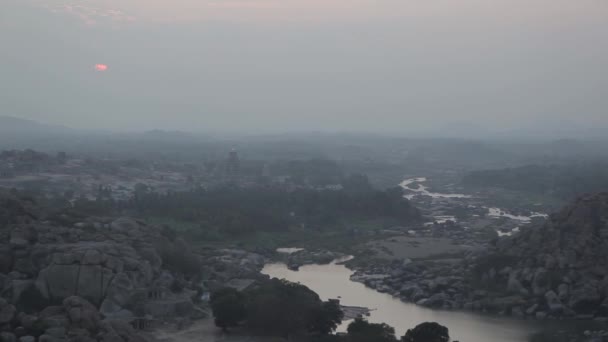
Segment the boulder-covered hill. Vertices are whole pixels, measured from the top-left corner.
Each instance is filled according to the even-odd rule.
[[[608,192],[590,195],[584,195],[549,218],[544,225],[526,230],[512,237],[498,239],[494,247],[482,256],[472,260],[473,277],[477,288],[484,288],[488,290],[488,297],[507,294],[511,296],[513,305],[504,309],[516,315],[532,315],[537,317],[554,316],[578,316],[584,318],[608,319]]]
[[[203,313],[191,302],[197,293],[199,281],[197,272],[200,268],[199,257],[189,251],[188,245],[165,228],[156,227],[131,218],[112,218],[86,217],[68,212],[46,214],[33,201],[8,193],[0,193],[0,341],[68,341],[101,341],[108,342],[139,341],[143,338],[129,323],[147,324],[170,317],[196,317]]]

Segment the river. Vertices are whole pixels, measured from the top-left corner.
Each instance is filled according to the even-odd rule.
[[[405,197],[411,200],[417,195],[428,196],[434,198],[471,198],[471,196],[463,194],[454,194],[440,193],[430,192],[426,186],[422,184],[427,181],[427,177],[419,177],[417,178],[411,178],[405,180],[399,184],[403,189],[413,192],[413,194],[406,194]],[[415,183],[418,187],[412,187]]]
[[[399,186],[408,192],[408,193],[403,196],[409,200],[413,200],[417,196],[427,196],[436,199],[443,199],[447,198],[452,199],[460,199],[464,200],[474,198],[470,195],[455,193],[448,193],[432,192],[428,190],[428,187],[422,184],[429,180],[425,177],[418,177],[416,178],[409,178],[402,181]],[[494,207],[484,207],[488,211],[487,216],[497,218],[504,217],[521,222],[523,225],[531,222],[533,218],[537,217],[548,218],[547,214],[536,212],[532,212],[529,216],[509,214],[506,210]],[[443,223],[449,220],[456,221],[455,217],[451,216],[434,216],[434,222],[429,222],[429,224],[438,223]]]
[[[497,218],[504,217],[514,220],[519,221],[525,224],[530,223],[534,217],[548,218],[548,215],[543,213],[533,212],[528,216],[522,215],[512,215],[501,209],[493,207],[488,208],[488,216]]]
[[[334,263],[327,265],[308,265],[300,267],[298,271],[290,271],[285,264],[273,263],[265,266],[261,272],[270,276],[302,284],[314,291],[324,300],[339,298],[342,305],[367,307],[373,310],[368,321],[379,323],[384,322],[394,327],[398,336],[403,336],[408,328],[412,328],[420,323],[428,321],[437,322],[449,328],[452,340],[464,342],[527,342],[530,335],[548,325],[554,325],[554,322],[530,320],[521,320],[498,316],[486,316],[467,312],[434,310],[403,302],[396,298],[365,287],[363,284],[351,281],[350,277],[353,272],[344,266]],[[347,326],[351,322],[344,322],[337,331],[345,331]]]
[[[367,307],[373,310],[367,320],[377,323],[386,323],[394,327],[398,337],[404,335],[407,330],[423,322],[437,322],[449,328],[452,341],[471,342],[528,342],[531,335],[542,330],[572,330],[577,324],[576,322],[560,321],[561,322],[516,319],[502,316],[491,316],[459,311],[434,310],[403,302],[397,298],[367,288],[362,284],[349,280],[353,272],[341,264],[334,263],[327,265],[308,265],[300,267],[298,271],[289,270],[284,263],[266,264],[261,273],[281,279],[303,284],[318,294],[323,300],[332,299],[340,299],[342,305]],[[429,196],[433,198],[471,199],[469,195],[454,193],[438,193],[429,191],[423,184],[428,179],[422,177],[406,179],[399,185],[411,193],[404,197],[411,199],[417,196]],[[533,213],[529,216],[511,215],[502,209],[485,207],[488,211],[488,217],[504,217],[519,221],[523,224],[529,223],[533,217],[546,215],[539,213]],[[345,322],[337,329],[344,332],[350,322]],[[437,216],[435,220],[455,219],[450,216]],[[301,249],[283,249],[281,252],[290,253]]]

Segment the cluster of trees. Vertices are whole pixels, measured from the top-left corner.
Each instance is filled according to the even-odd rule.
[[[301,189],[293,191],[270,187],[242,188],[231,186],[161,194],[140,189],[126,206],[142,215],[169,218],[197,223],[201,226],[236,235],[264,231],[285,231],[292,225],[304,225],[318,228],[346,220],[355,219],[391,218],[401,223],[420,218],[420,213],[403,197],[401,188],[396,188],[380,191],[365,186],[365,181],[353,179],[350,185],[341,190],[327,190]]]
[[[334,161],[323,159],[312,159],[308,160],[302,160],[280,161],[271,164],[272,175],[288,175],[293,182],[297,184],[307,184],[315,186],[321,186],[331,184],[336,184],[340,183],[343,177],[343,172],[341,167]]]
[[[346,334],[332,334],[343,319],[343,314],[337,302],[331,301],[324,302],[319,299],[318,295],[303,285],[291,283],[283,280],[273,279],[250,291],[240,292],[234,289],[226,288],[213,293],[211,297],[211,303],[216,325],[226,331],[230,328],[241,327],[256,335],[265,336],[277,336],[286,338],[293,336],[320,342],[398,342],[394,329],[386,324],[371,323],[360,318],[353,321],[348,327]],[[407,331],[400,341],[405,342],[449,342],[449,337],[448,329],[436,323],[427,322]]]
[[[182,275],[187,279],[190,279],[201,275],[202,269],[202,263],[199,256],[191,250],[187,244],[181,239],[170,237],[169,236],[170,244],[165,241],[161,241],[155,244],[155,247],[162,261],[164,267],[175,274]],[[167,233],[173,235],[174,231],[167,227],[164,227],[163,235],[168,238]]]
[[[25,217],[36,218],[40,211],[37,205],[35,198],[29,195],[14,189],[7,191],[0,189],[0,229],[9,224],[18,222],[20,217]]]
[[[427,322],[419,324],[415,328],[407,330],[406,334],[399,339],[395,335],[395,329],[384,323],[370,323],[360,318],[353,321],[347,328],[347,334],[337,338],[343,342],[399,342],[447,342],[450,340],[448,328],[434,322]]]
[[[239,326],[244,326],[251,332],[258,335],[288,337],[292,335],[306,335],[315,336],[326,335],[334,331],[341,322],[343,315],[338,303],[334,301],[323,302],[316,293],[302,285],[276,279],[272,279],[263,283],[252,290],[241,292],[231,288],[225,288],[213,293],[210,300],[211,305],[217,326],[225,330]]]
[[[608,162],[589,163],[558,165],[529,165],[520,167],[495,170],[487,170],[471,172],[463,178],[463,183],[470,186],[497,187],[510,190],[554,196],[563,199],[569,199],[583,193],[608,190]]]

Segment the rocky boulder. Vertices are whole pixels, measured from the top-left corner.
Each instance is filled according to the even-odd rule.
[[[74,296],[66,298],[63,302],[64,309],[67,313],[72,327],[80,328],[91,331],[97,330],[99,323],[101,319],[96,307],[86,300],[80,297]]]
[[[10,323],[15,317],[16,313],[16,309],[14,305],[10,304],[5,300],[2,298],[0,298],[0,326],[6,324]]]
[[[33,336],[44,342],[60,342],[66,339],[84,341],[99,339],[110,341],[131,341],[133,334],[123,326],[119,329],[117,323],[102,325],[104,318],[127,322],[137,317],[151,317],[162,308],[171,308],[170,315],[190,315],[194,312],[192,300],[200,283],[199,272],[202,268],[198,256],[191,252],[188,244],[167,232],[167,228],[156,227],[135,219],[121,218],[87,217],[67,211],[44,215],[32,208],[34,203],[0,192],[0,329],[8,333],[1,340],[10,339],[9,331],[21,339]]]
[[[608,235],[608,192],[599,194],[582,196],[573,203],[552,216],[542,225],[529,228],[511,237],[500,238],[494,246],[482,252],[471,261],[469,279],[477,286],[485,286],[500,294],[518,294],[528,299],[521,306],[530,308],[539,303],[539,310],[521,310],[525,313],[551,317],[576,315],[583,316],[605,315],[601,306],[604,300],[608,299]],[[503,269],[509,271],[493,273],[493,281],[488,281],[490,269]],[[485,270],[483,274],[478,271]]]

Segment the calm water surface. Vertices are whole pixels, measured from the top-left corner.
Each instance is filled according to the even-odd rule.
[[[414,198],[416,194],[427,196],[434,198],[471,198],[471,196],[463,194],[456,194],[438,193],[430,192],[427,187],[422,184],[427,181],[427,177],[421,177],[417,178],[412,178],[402,181],[399,185],[404,189],[414,192],[414,194],[410,194],[403,196],[410,200]],[[411,186],[416,184],[416,187]]]
[[[528,341],[529,336],[542,328],[541,322],[533,320],[526,321],[507,318],[478,315],[464,312],[432,310],[403,302],[389,295],[380,293],[350,280],[350,276],[353,272],[344,266],[335,264],[327,265],[309,265],[300,267],[299,271],[290,271],[285,264],[267,264],[261,272],[269,276],[301,283],[317,293],[324,300],[341,297],[341,301],[343,305],[367,307],[373,309],[369,321],[379,323],[384,322],[394,327],[399,337],[404,335],[406,330],[426,321],[434,321],[448,327],[452,340],[457,340],[463,342],[519,342]],[[345,322],[338,330],[344,332],[349,322]]]

